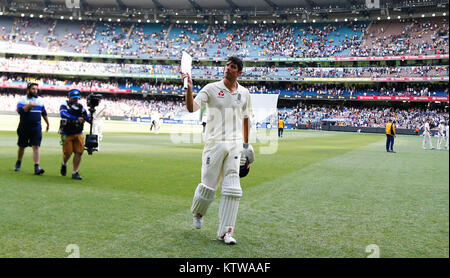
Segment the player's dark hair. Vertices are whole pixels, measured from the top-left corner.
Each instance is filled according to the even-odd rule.
[[[228,58],[227,62],[230,62],[237,65],[238,67],[239,72],[242,72],[244,66],[243,64],[243,60],[236,56],[232,56]]]

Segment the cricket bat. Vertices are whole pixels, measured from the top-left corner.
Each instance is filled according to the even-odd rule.
[[[185,74],[188,73],[190,77],[191,76],[192,64],[192,58],[189,54],[184,51],[182,52],[181,67],[181,72]],[[188,87],[188,78],[184,78],[183,83],[184,81],[184,86],[183,84],[184,89],[187,89]]]

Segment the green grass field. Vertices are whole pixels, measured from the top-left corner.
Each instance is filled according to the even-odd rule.
[[[241,180],[244,193],[240,206],[236,230],[237,246],[226,246],[215,239],[218,217],[218,199],[213,203],[205,219],[205,226],[200,230],[194,229],[189,211],[194,191],[200,179],[202,144],[173,144],[168,134],[150,135],[146,126],[127,123],[107,122],[101,151],[91,156],[84,154],[80,172],[84,179],[77,181],[59,175],[61,151],[56,131],[58,119],[52,119],[52,130],[43,136],[41,166],[47,172],[42,176],[34,176],[31,149],[27,149],[21,171],[13,172],[17,152],[15,128],[17,121],[16,116],[1,116],[2,130],[0,134],[0,257],[67,257],[66,247],[70,244],[78,244],[81,257],[207,257],[227,258],[248,257],[262,258],[267,257],[367,257],[366,246],[373,244],[378,245],[380,257],[449,257],[449,151],[425,151],[421,149],[421,136],[399,136],[396,140],[396,154],[386,153],[384,149],[385,136],[381,134],[366,134],[308,131],[285,132],[285,137],[278,142],[278,150],[275,154],[258,155],[261,144],[254,144],[257,155],[249,176]]]

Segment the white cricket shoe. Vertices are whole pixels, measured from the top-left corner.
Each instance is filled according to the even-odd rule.
[[[231,236],[231,234],[227,233],[226,233],[223,239],[224,243],[229,245],[233,245],[236,244],[236,239]]]
[[[223,241],[225,244],[232,245],[236,244],[236,239],[232,237],[231,231],[232,233],[232,227],[231,229],[230,227],[229,232],[225,233],[222,237],[219,237],[219,240]]]
[[[203,223],[203,217],[202,217],[195,215],[193,217],[193,224],[196,229],[200,229],[202,227]]]

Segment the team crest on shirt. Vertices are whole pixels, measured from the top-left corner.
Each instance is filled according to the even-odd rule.
[[[222,97],[223,98],[225,94],[222,89],[218,94],[218,97]]]
[[[241,105],[241,97],[242,97],[240,93],[238,94],[237,95],[237,96],[235,100],[236,105],[239,105],[237,106]]]

